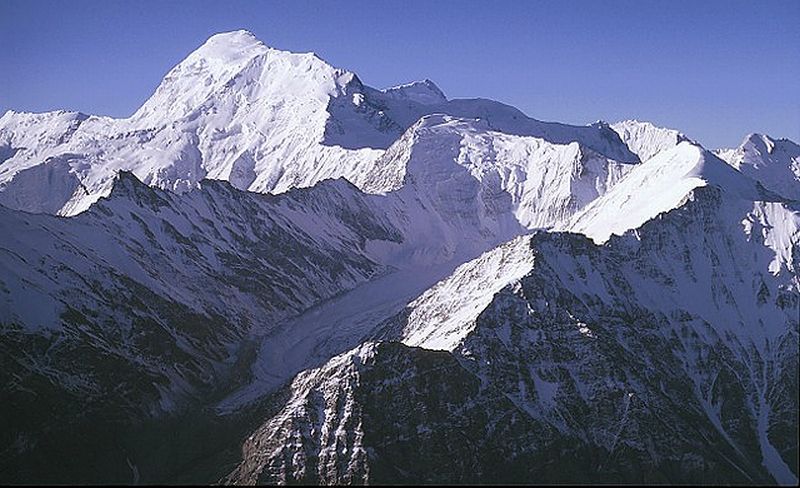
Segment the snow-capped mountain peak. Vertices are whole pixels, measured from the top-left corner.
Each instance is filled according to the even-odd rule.
[[[287,95],[308,96],[325,103],[328,96],[334,95],[342,85],[352,78],[352,74],[344,79],[344,83],[337,83],[346,72],[333,67],[312,53],[296,53],[270,48],[248,31],[241,30],[214,35],[170,71],[152,96],[131,118],[140,124],[148,122],[152,125],[173,119],[188,116],[214,96],[214,105],[218,106],[228,99],[236,103],[235,109],[245,105],[244,109],[264,98],[283,98]]]
[[[772,153],[775,147],[775,143],[776,141],[769,137],[769,136],[757,133],[751,133],[746,136],[744,141],[743,141],[742,145],[749,145],[755,148],[760,151],[768,153]]]
[[[210,36],[203,45],[191,54],[187,61],[191,58],[197,59],[202,58],[222,64],[228,64],[237,62],[237,60],[250,57],[254,55],[262,54],[268,47],[250,31],[244,29],[220,33]]]
[[[675,146],[681,142],[686,141],[691,141],[687,136],[676,130],[659,127],[649,122],[632,119],[611,124],[609,127],[619,134],[620,137],[630,149],[633,152],[638,155],[641,161],[645,161],[651,158],[660,152]]]
[[[723,149],[715,151],[716,155],[741,172],[759,182],[766,188],[779,194],[786,198],[800,201],[800,154],[800,145],[788,139],[775,139],[767,135],[752,133],[746,137],[737,149]]]
[[[387,95],[398,100],[407,100],[426,105],[439,104],[444,103],[448,101],[444,94],[435,83],[428,79],[405,84],[381,90]]]

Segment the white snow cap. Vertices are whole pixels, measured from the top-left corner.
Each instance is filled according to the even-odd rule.
[[[233,62],[238,58],[254,54],[259,54],[269,48],[252,33],[246,30],[237,30],[229,32],[219,33],[212,36],[198,49],[193,54],[199,57],[201,55],[209,59],[215,59],[221,62]]]
[[[447,98],[434,82],[428,79],[421,80],[385,89],[384,93],[396,99],[406,99],[418,103],[428,105],[443,103],[447,102]]]

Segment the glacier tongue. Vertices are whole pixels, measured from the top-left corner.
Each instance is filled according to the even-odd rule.
[[[390,272],[355,287],[340,295],[310,308],[269,333],[258,338],[260,345],[252,368],[253,380],[221,401],[216,408],[221,412],[230,413],[251,403],[276,390],[301,371],[325,364],[328,359],[356,347],[369,336],[375,325],[402,311],[412,300],[439,280],[449,275],[455,266],[470,256],[459,256],[454,260],[423,266],[415,266]]]

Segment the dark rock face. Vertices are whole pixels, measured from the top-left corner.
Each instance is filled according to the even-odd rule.
[[[585,480],[588,472],[583,454],[561,446],[556,441],[552,427],[530,418],[496,389],[482,385],[479,379],[470,374],[448,353],[413,348],[397,343],[368,343],[355,350],[335,358],[324,367],[299,374],[286,391],[277,394],[289,399],[282,410],[268,420],[248,438],[243,447],[243,461],[224,481],[238,484],[311,483],[315,484],[414,483],[493,483],[535,479],[543,481]],[[562,469],[568,466],[574,468],[564,473]]]
[[[559,396],[561,423],[523,410],[502,391],[467,371],[452,354],[385,342],[364,345],[332,360],[324,367],[302,373],[287,388],[272,397],[284,406],[250,435],[242,446],[242,462],[223,482],[238,484],[317,484],[492,483],[585,483],[592,482],[741,484],[772,481],[758,465],[737,464],[746,461],[731,448],[696,407],[667,399],[654,400],[623,393],[613,386],[584,401],[577,393],[568,401],[566,392]],[[611,431],[602,433],[601,424]],[[513,371],[509,362],[502,365]]]

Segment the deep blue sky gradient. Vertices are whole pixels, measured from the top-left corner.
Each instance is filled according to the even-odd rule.
[[[761,132],[800,141],[800,0],[778,1],[451,1],[370,1],[338,2],[304,1],[84,1],[0,0],[0,110],[48,111],[61,108],[120,117],[128,116],[151,94],[164,74],[213,33],[242,28],[250,30],[269,46],[294,51],[314,51],[333,65],[355,71],[366,84],[380,88],[429,77],[450,97],[486,97],[506,102],[537,118],[578,124],[634,118],[676,128],[711,148],[737,145],[748,132]]]

